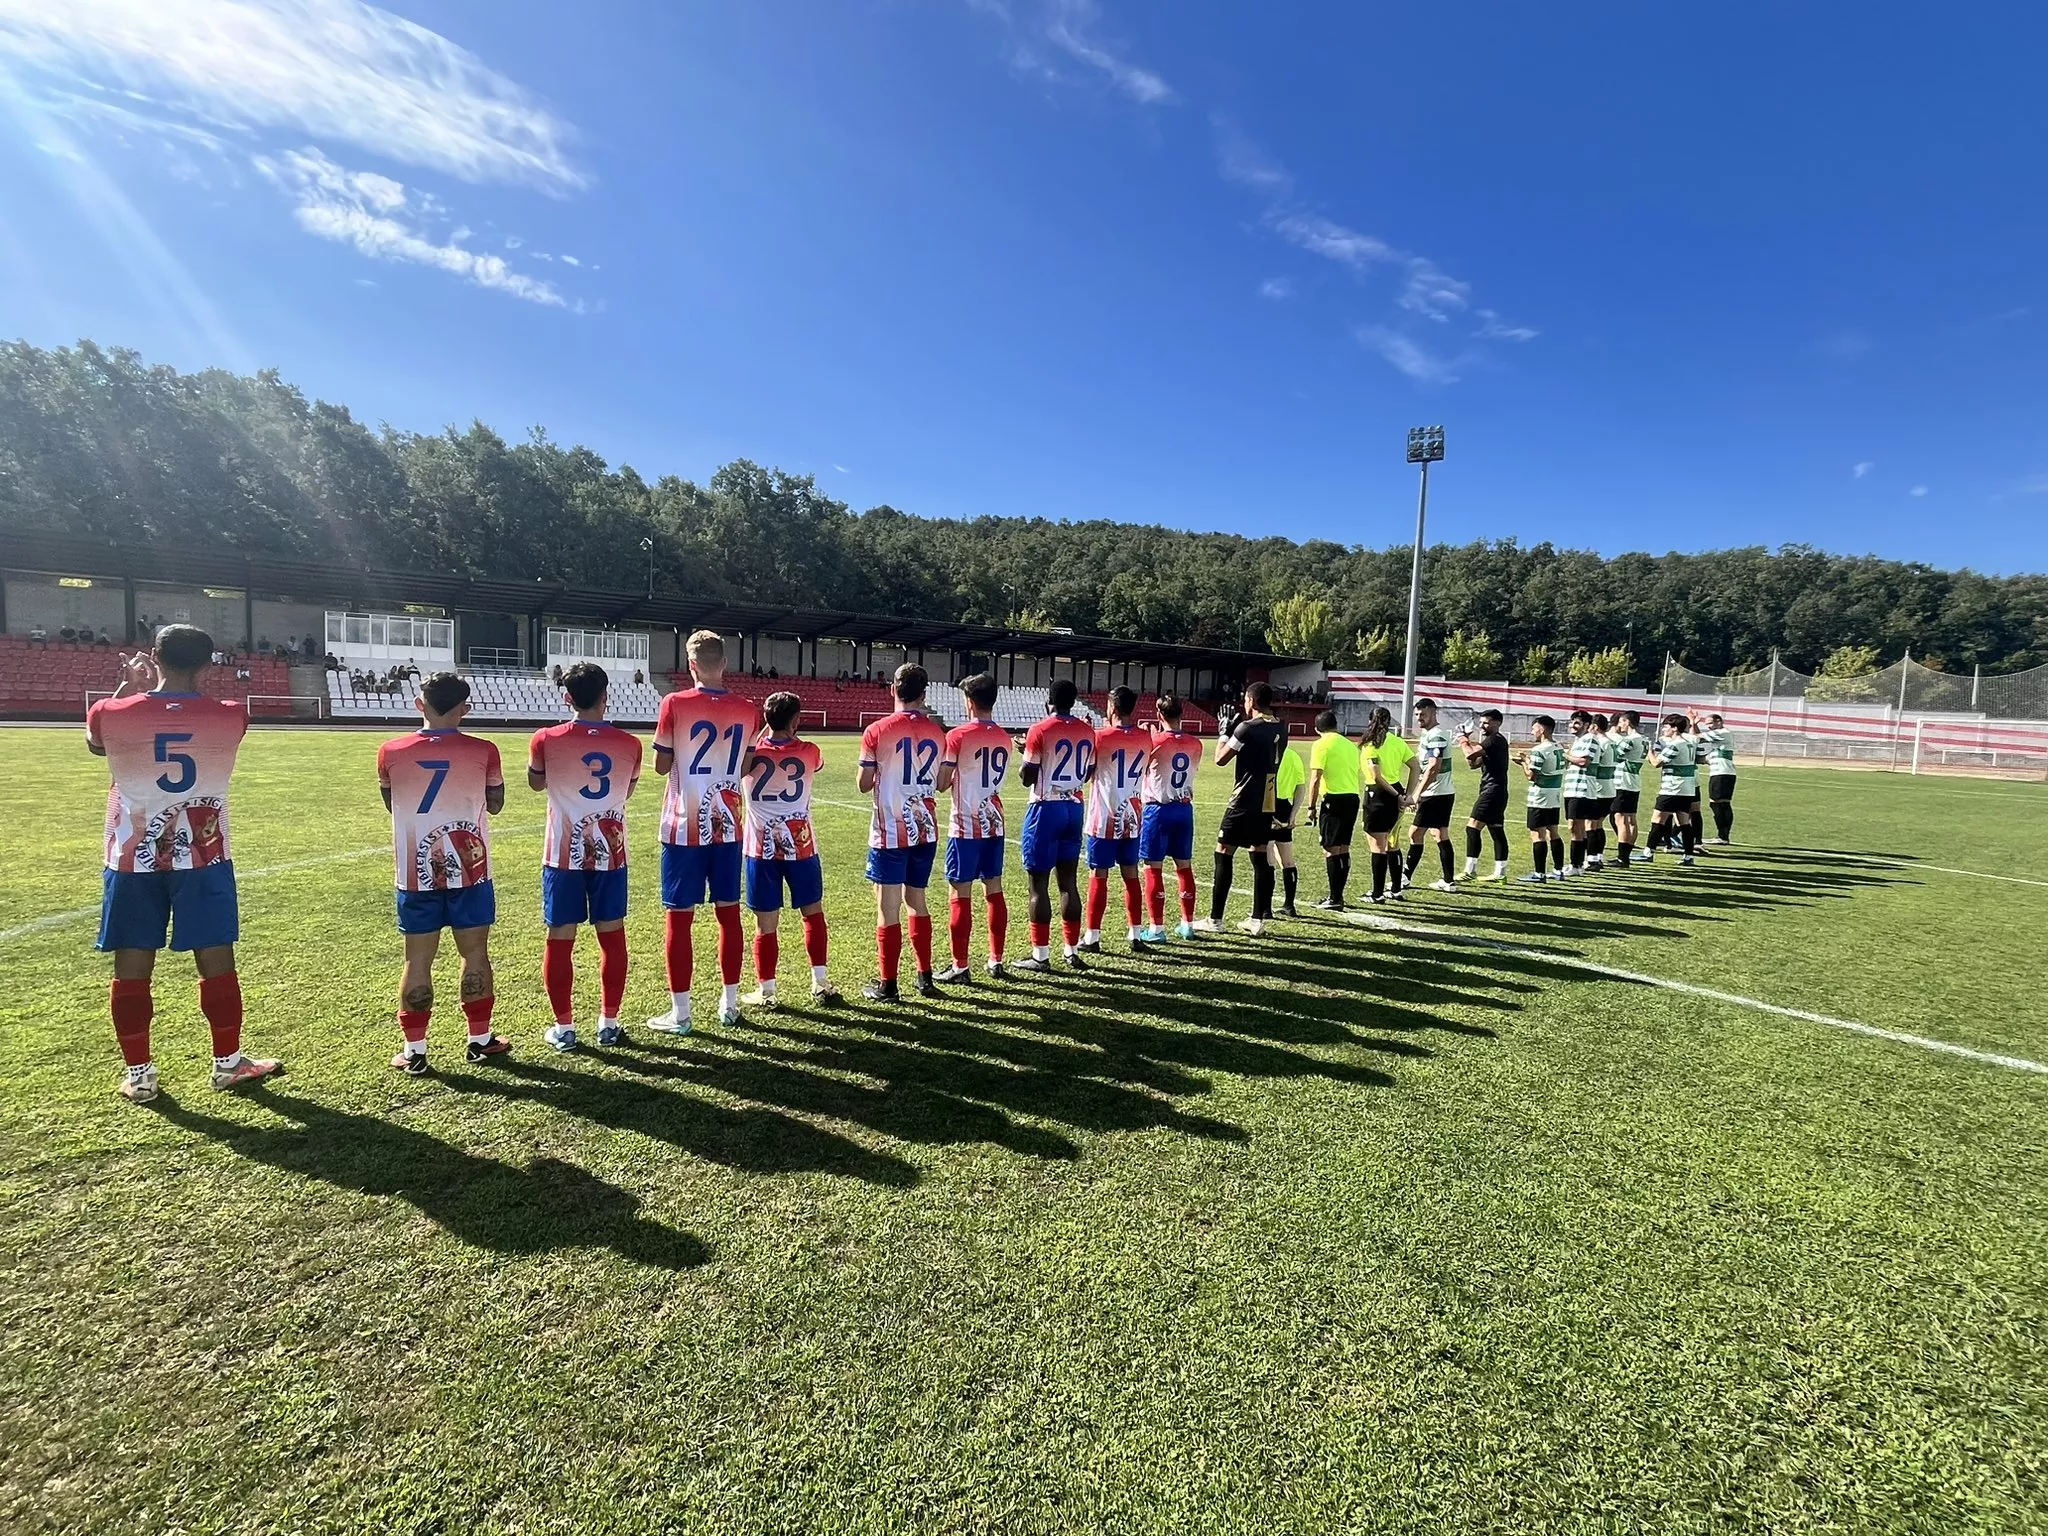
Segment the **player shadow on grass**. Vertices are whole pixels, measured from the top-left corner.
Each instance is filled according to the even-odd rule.
[[[542,1158],[523,1169],[469,1152],[380,1115],[353,1115],[295,1096],[264,1092],[250,1099],[296,1123],[289,1126],[253,1125],[189,1111],[163,1098],[155,1106],[167,1121],[193,1134],[207,1136],[242,1158],[342,1189],[405,1201],[461,1243],[503,1254],[533,1254],[571,1248],[611,1247],[622,1259],[677,1271],[707,1263],[713,1252],[701,1239],[644,1217],[638,1197],[580,1168],[552,1158]]]

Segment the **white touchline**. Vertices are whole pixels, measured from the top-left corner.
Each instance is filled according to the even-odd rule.
[[[2020,1071],[2048,1074],[2048,1064],[1982,1051],[1944,1041],[1770,1003],[1690,983],[1643,974],[1538,949],[1426,925],[1405,923],[1373,914],[1353,912],[1346,915],[1355,924],[1381,930],[1488,949],[1612,979],[1653,986],[1872,1037]]]
[[[2048,881],[1945,866],[1937,866],[1916,862],[1892,860],[1879,857],[1844,853],[1823,852],[1810,854],[1811,858],[1866,867],[1872,867],[1907,873],[1918,871],[1937,872],[2009,883],[2014,883],[2048,889]]]

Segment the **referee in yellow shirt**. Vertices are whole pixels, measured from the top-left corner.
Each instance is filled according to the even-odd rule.
[[[1350,845],[1360,809],[1361,779],[1359,747],[1338,731],[1335,711],[1326,709],[1319,714],[1315,723],[1319,734],[1311,749],[1306,814],[1317,825],[1320,844],[1324,852],[1329,889],[1328,898],[1315,904],[1320,910],[1345,911],[1345,889],[1351,869]]]

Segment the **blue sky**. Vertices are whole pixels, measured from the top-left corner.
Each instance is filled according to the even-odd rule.
[[[1432,533],[1653,551],[1795,541],[2001,572],[2048,569],[2048,210],[2040,199],[2048,117],[2035,74],[2048,34],[2040,7],[1508,5],[1445,7],[1194,0],[590,0],[400,0],[0,0],[0,332],[54,345],[88,335],[181,366],[269,367],[370,420],[427,430],[480,417],[514,436],[533,423],[643,471],[700,477],[738,455],[816,475],[836,496],[933,515],[1042,514],[1400,543],[1413,522],[1405,427],[1442,420],[1451,456],[1433,484]]]

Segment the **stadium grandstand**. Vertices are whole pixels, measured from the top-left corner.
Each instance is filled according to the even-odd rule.
[[[689,682],[680,662],[683,639],[696,628],[716,629],[728,639],[728,687],[756,699],[787,688],[804,696],[805,722],[814,729],[857,729],[893,709],[887,678],[903,662],[923,664],[934,679],[929,701],[949,723],[967,715],[956,683],[975,671],[990,670],[1002,686],[997,719],[1020,730],[1044,714],[1047,687],[1057,678],[1073,679],[1086,712],[1101,717],[1111,688],[1129,685],[1149,711],[1164,691],[1182,695],[1189,729],[1214,731],[1214,705],[1255,680],[1281,686],[1296,732],[1306,731],[1321,689],[1322,666],[1305,658],[949,621],[580,588],[539,580],[528,582],[130,547],[58,535],[19,534],[0,553],[0,716],[76,720],[92,699],[116,687],[120,654],[171,621],[199,624],[223,647],[207,687],[225,697],[246,699],[254,720],[388,721],[412,716],[420,678],[453,669],[472,680],[475,718],[509,723],[553,721],[565,714],[557,677],[577,661],[596,660],[612,675],[613,716],[623,723],[652,724],[663,693]]]

